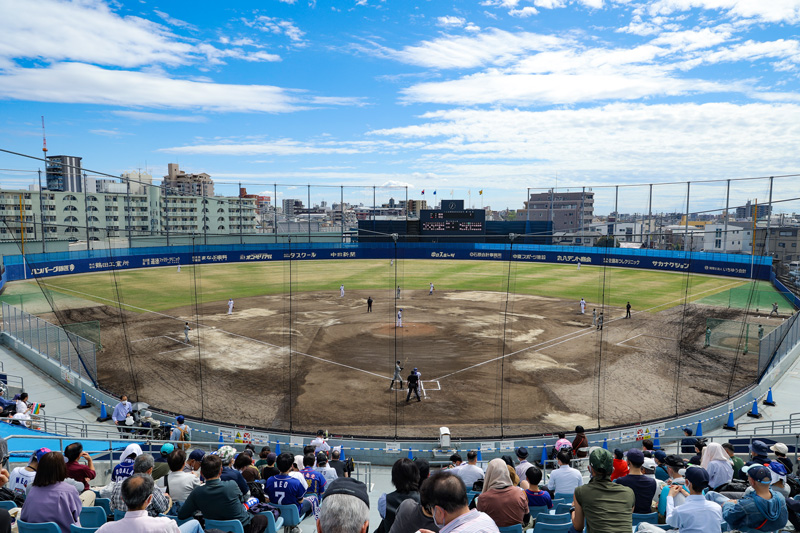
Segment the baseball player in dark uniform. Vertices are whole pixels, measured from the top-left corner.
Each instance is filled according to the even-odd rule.
[[[367,300],[368,312],[368,313],[372,312],[372,308],[373,300],[370,295]]]

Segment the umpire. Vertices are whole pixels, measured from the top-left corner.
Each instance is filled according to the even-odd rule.
[[[409,402],[412,392],[415,394],[418,401],[421,401],[419,390],[419,377],[413,370],[407,378],[408,388],[408,392],[406,400],[407,404]]]

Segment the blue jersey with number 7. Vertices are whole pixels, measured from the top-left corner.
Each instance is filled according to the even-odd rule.
[[[288,475],[283,474],[279,474],[269,478],[266,483],[266,490],[270,503],[281,505],[295,504],[300,512],[302,504],[300,503],[306,492],[307,487],[300,481]]]

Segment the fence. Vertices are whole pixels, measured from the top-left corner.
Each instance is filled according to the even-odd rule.
[[[768,365],[773,366],[789,353],[800,341],[800,321],[797,320],[800,313],[795,313],[761,340],[759,348],[759,376],[762,376],[767,369]]]
[[[85,378],[97,386],[96,346],[94,342],[67,331],[36,316],[3,302],[2,304],[3,328],[11,337],[59,364],[62,369],[62,377],[69,379],[70,375]]]
[[[706,336],[704,345],[736,352],[741,350],[743,353],[756,352],[759,350],[759,342],[769,329],[764,329],[762,325],[753,323],[743,323],[742,321],[706,318]]]

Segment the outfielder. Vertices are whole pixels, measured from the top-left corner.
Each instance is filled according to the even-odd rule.
[[[584,299],[585,298],[581,298],[580,303],[581,314],[585,314],[586,303]]]
[[[580,271],[581,265],[580,261],[578,261],[577,264],[577,271]]]
[[[394,372],[393,378],[390,385],[390,389],[394,389],[394,381],[398,381],[402,390],[403,385],[403,381],[401,376],[401,372],[403,368],[400,361],[396,361],[396,364]]]
[[[189,332],[191,329],[188,322],[186,322],[185,325],[184,329],[185,343],[189,344],[190,343]]]
[[[434,291],[434,285],[431,281],[430,284],[429,295],[432,295]]]
[[[181,267],[180,262],[177,266],[177,272],[180,273],[181,271]]]
[[[344,297],[345,292],[344,289],[344,284],[340,285],[340,297]]]
[[[399,286],[397,287],[396,298],[399,299],[400,299],[400,296],[401,290]]]
[[[234,302],[233,299],[229,299],[228,304],[228,310],[227,314],[230,315],[233,313],[234,306]]]
[[[397,313],[397,316],[396,327],[400,328],[401,326],[402,328],[402,309],[399,309]]]

